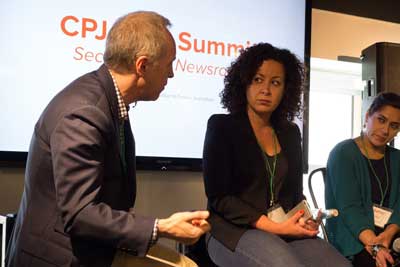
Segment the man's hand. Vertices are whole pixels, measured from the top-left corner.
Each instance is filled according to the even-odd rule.
[[[176,240],[185,244],[194,244],[200,237],[202,235],[207,232],[211,229],[210,224],[206,220],[209,216],[209,211],[195,211],[193,212],[181,212],[175,213],[168,218],[164,219],[159,219],[158,224],[158,232],[160,237],[163,237]]]

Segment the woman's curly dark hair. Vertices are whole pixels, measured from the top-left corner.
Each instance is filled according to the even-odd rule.
[[[302,103],[301,98],[303,90],[303,84],[305,76],[305,71],[303,65],[297,57],[287,49],[279,49],[267,43],[259,43],[247,48],[241,52],[240,56],[234,61],[228,69],[224,82],[225,87],[221,93],[221,104],[231,113],[239,113],[246,112],[247,102],[246,91],[263,62],[267,60],[275,60],[283,65],[285,72],[285,89],[281,102],[271,116],[271,122],[277,124],[283,123],[288,121],[292,121],[295,117],[300,117],[301,113]]]

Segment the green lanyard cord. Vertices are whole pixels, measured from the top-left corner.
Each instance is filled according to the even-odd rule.
[[[277,147],[276,136],[274,131],[272,128],[272,133],[274,145],[274,160],[271,168],[268,158],[261,145],[259,144],[263,152],[263,154],[262,152],[265,162],[266,162],[267,170],[270,176],[269,182],[270,188],[270,196],[271,194],[270,203],[270,207],[274,205],[275,198],[274,195],[273,184],[276,172],[277,156]]]
[[[386,182],[386,187],[384,193],[383,191],[381,182],[375,171],[369,158],[368,150],[367,149],[365,145],[364,138],[363,134],[361,137],[362,144],[367,157],[367,160],[372,171],[376,180],[378,183],[381,195],[381,199],[380,206],[383,206],[383,203],[387,193],[389,184],[388,172],[385,157],[385,152],[384,150],[383,158],[385,170]]]

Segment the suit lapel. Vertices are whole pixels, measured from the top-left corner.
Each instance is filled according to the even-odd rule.
[[[115,142],[118,148],[118,157],[125,176],[131,176],[131,173],[129,173],[129,166],[128,162],[131,162],[131,160],[128,160],[125,155],[125,161],[122,156],[124,154],[122,150],[121,141],[121,136],[124,136],[125,148],[125,154],[131,154],[132,150],[127,151],[127,147],[128,147],[126,142],[127,138],[127,128],[124,124],[122,129],[120,126],[122,122],[120,121],[118,113],[118,102],[113,81],[107,67],[103,64],[97,71],[97,75],[101,83],[105,93],[113,119],[113,124],[115,132]],[[130,134],[128,133],[129,136],[133,136],[129,127]],[[121,131],[125,128],[124,135]],[[134,152],[134,146],[133,148],[133,154]],[[124,123],[129,125],[129,123]]]
[[[118,106],[117,96],[116,94],[113,81],[111,76],[106,66],[103,64],[97,71],[97,75],[99,80],[101,83],[105,93],[105,95],[109,104],[109,107],[112,115],[114,126],[114,127],[117,131],[119,127]]]

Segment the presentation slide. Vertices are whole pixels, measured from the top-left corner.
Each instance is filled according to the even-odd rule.
[[[62,1],[39,0],[35,1],[13,0],[0,2],[0,30],[3,40],[0,45],[0,79],[2,83],[0,91],[0,105],[2,109],[0,116],[0,151],[27,152],[34,126],[43,110],[54,95],[76,78],[101,66],[107,33],[117,18],[130,12],[140,10],[149,10],[157,12],[170,19],[172,24],[171,31],[176,41],[177,55],[173,66],[175,77],[170,80],[157,102],[139,102],[129,113],[136,142],[136,156],[156,157],[201,158],[205,132],[208,118],[215,113],[227,113],[221,107],[219,94],[223,88],[223,79],[228,66],[239,55],[239,50],[260,42],[268,42],[276,46],[289,49],[303,61],[304,55],[305,31],[305,0],[254,0],[245,2],[236,0],[224,1],[139,0],[131,1],[126,0],[114,1],[92,0],[80,1],[76,0]]]

